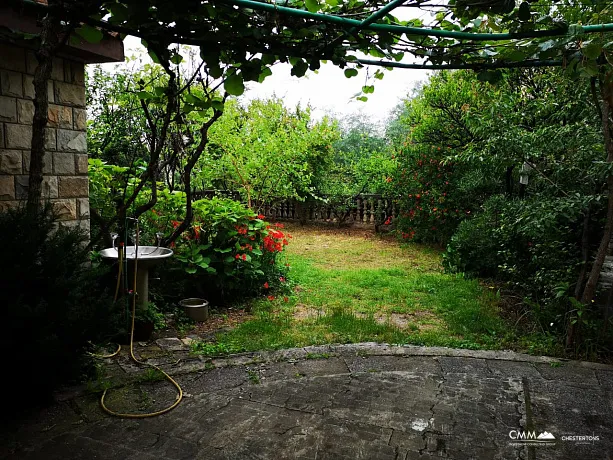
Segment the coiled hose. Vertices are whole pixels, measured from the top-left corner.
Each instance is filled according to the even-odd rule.
[[[175,402],[168,407],[158,411],[150,413],[122,413],[116,412],[108,408],[105,403],[105,398],[109,389],[105,389],[101,397],[100,402],[102,409],[110,415],[123,418],[144,418],[156,416],[166,413],[170,411],[179,405],[183,398],[183,391],[179,384],[167,373],[159,367],[155,365],[141,361],[135,357],[133,350],[136,303],[136,292],[138,261],[139,231],[137,220],[136,229],[134,267],[134,274],[131,315],[130,350],[130,356],[134,362],[151,367],[162,373],[176,388],[178,393]],[[115,302],[118,297],[123,266],[123,256],[124,248],[122,243],[118,256],[119,266],[118,278],[115,293]],[[113,353],[108,355],[96,356],[100,358],[109,358],[118,355],[122,348],[118,344],[118,349]]]

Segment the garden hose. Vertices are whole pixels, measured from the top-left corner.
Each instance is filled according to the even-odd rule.
[[[120,243],[120,249],[118,252],[118,256],[119,268],[117,282],[114,297],[113,303],[116,303],[120,289],[121,279],[123,268],[123,261],[124,247],[123,243]],[[117,347],[116,351],[110,354],[104,354],[88,353],[89,355],[99,359],[104,359],[113,357],[118,355],[121,351],[121,345],[117,343]]]
[[[136,303],[136,293],[138,258],[139,228],[137,220],[136,229],[134,267],[134,277],[132,297],[132,310],[130,340],[130,355],[133,361],[139,364],[145,365],[153,368],[160,372],[176,387],[178,394],[174,403],[168,407],[158,411],[150,413],[121,413],[110,410],[105,404],[105,399],[108,389],[105,389],[101,397],[100,403],[103,410],[110,415],[123,418],[144,418],[156,416],[166,413],[170,411],[179,405],[183,398],[183,391],[179,384],[167,373],[159,367],[155,365],[141,361],[135,357],[133,350]],[[115,295],[117,297],[119,290],[119,283],[121,278],[122,266],[121,262],[123,251],[122,249],[119,256],[120,260],[118,278],[118,282]],[[121,351],[120,345],[118,349],[114,354],[108,356],[111,357],[116,355]]]

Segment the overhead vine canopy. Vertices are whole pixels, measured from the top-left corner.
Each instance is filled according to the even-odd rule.
[[[355,69],[367,64],[387,67],[430,68],[485,68],[577,64],[589,72],[597,73],[598,66],[611,59],[613,49],[613,7],[609,0],[394,0],[284,0],[276,1],[234,0],[110,0],[48,0],[48,5],[42,0],[14,0],[19,7],[53,11],[64,20],[85,24],[76,31],[89,40],[96,39],[100,29],[141,37],[156,59],[172,59],[172,50],[168,56],[157,56],[173,44],[197,45],[211,75],[222,75],[222,67],[229,65],[234,66],[236,76],[245,81],[260,80],[271,73],[269,67],[273,62],[292,62],[294,75],[301,76],[309,69],[318,69],[322,60],[328,60],[346,70],[346,76],[356,75]]]

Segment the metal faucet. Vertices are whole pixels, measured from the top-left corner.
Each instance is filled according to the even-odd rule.
[[[138,218],[127,217],[127,220],[131,220],[136,222],[134,231],[132,235],[134,243],[134,252],[130,255],[144,256],[152,254],[159,250],[164,235],[160,232],[156,232],[156,240],[157,244],[155,248],[151,251],[146,253],[142,252],[138,252],[139,243],[138,242],[140,235],[140,227]],[[116,245],[116,241],[119,236],[117,233],[113,232],[110,235],[112,239],[112,248],[119,252],[119,248]]]

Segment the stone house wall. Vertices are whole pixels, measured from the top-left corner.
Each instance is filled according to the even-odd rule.
[[[54,57],[51,79],[49,83],[49,105],[44,164],[43,197],[52,203],[61,220],[67,225],[78,225],[89,231],[88,170],[87,152],[84,63]],[[25,203],[27,196],[32,129],[34,88],[33,77],[37,62],[33,51],[11,44],[0,43],[0,211]]]

